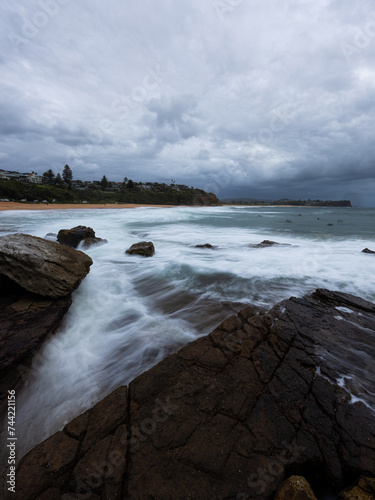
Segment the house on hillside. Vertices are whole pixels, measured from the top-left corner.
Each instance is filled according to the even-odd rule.
[[[22,180],[31,183],[38,184],[42,184],[43,180],[42,176],[34,172],[31,173],[19,174],[20,175],[20,179],[18,180]]]

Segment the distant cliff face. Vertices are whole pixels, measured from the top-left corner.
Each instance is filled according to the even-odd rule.
[[[216,195],[212,193],[208,193],[202,190],[196,189],[194,191],[194,205],[206,205],[204,206],[212,205],[216,205],[220,204],[220,203]]]

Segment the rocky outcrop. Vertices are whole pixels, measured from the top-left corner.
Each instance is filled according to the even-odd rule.
[[[46,298],[25,291],[18,285],[12,282],[7,277],[1,277],[0,283],[0,397],[19,382],[27,378],[28,366],[31,357],[36,353],[47,336],[54,333],[71,304],[71,295],[55,299]]]
[[[83,241],[82,248],[88,248],[93,245],[102,244],[107,243],[107,240],[96,237],[93,229],[89,227],[83,226],[77,226],[70,229],[64,229],[60,230],[57,236],[57,241],[61,244],[65,245],[69,247],[76,248]]]
[[[366,248],[362,250],[362,253],[375,254],[375,251],[373,251],[367,248]]]
[[[84,253],[44,239],[24,234],[10,234],[0,238],[0,275],[5,276],[26,290],[39,295],[54,298],[67,296],[78,287],[81,281],[87,274],[92,263],[91,258]]]
[[[373,482],[375,473],[375,411],[375,399],[373,390],[375,343],[375,304],[344,293],[317,290],[312,296],[284,301],[267,313],[257,313],[250,307],[227,319],[208,336],[197,339],[134,380],[129,386],[117,390],[56,434],[30,451],[19,463],[16,476],[17,494],[6,494],[6,499],[103,499],[115,498],[138,499],[271,499],[290,473],[305,477],[312,489],[324,479],[338,490],[349,486],[363,475]]]
[[[152,242],[148,242],[144,241],[142,242],[136,243],[132,245],[129,249],[127,249],[125,253],[130,254],[136,254],[148,257],[152,256],[155,252],[155,250],[154,246]]]

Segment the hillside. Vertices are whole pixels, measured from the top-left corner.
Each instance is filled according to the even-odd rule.
[[[12,201],[60,203],[120,203],[184,205],[216,205],[220,203],[215,194],[206,192],[200,189],[184,187],[184,189],[179,189],[174,186],[170,186],[163,184],[153,184],[149,189],[145,190],[135,187],[131,189],[112,190],[108,189],[103,190],[99,185],[89,189],[68,188],[42,184],[35,184],[13,180],[4,180],[0,182],[0,199],[4,199]]]

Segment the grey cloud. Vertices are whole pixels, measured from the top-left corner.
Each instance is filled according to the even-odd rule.
[[[225,12],[218,12],[215,2],[148,0],[138,3],[126,3],[116,0],[108,4],[94,0],[82,0],[61,5],[55,15],[47,14],[45,26],[34,26],[34,34],[26,40],[24,28],[42,8],[39,0],[20,0],[16,3],[3,0],[0,27],[4,35],[0,42],[1,121],[0,126],[1,168],[43,171],[50,166],[71,162],[75,177],[97,178],[104,174],[115,181],[126,176],[145,180],[168,180],[172,177],[178,182],[204,187],[209,184],[222,197],[235,192],[272,198],[276,196],[323,197],[333,192],[339,197],[350,194],[362,203],[370,203],[374,178],[375,32],[368,29],[371,20],[375,23],[375,10],[371,1],[365,0],[261,0],[228,4]],[[9,33],[25,39],[14,51],[9,38]],[[349,56],[342,47],[351,47]]]

